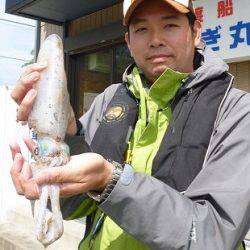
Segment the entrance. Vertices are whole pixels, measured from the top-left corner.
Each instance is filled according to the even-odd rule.
[[[90,107],[95,97],[102,92],[110,85],[114,83],[118,83],[122,82],[122,76],[125,70],[129,64],[133,62],[128,49],[125,43],[116,45],[100,49],[87,53],[83,53],[76,55],[74,60],[76,68],[75,72],[76,76],[74,85],[74,89],[70,85],[70,92],[75,94],[71,96],[74,101],[73,103],[73,107],[78,118],[84,114]]]

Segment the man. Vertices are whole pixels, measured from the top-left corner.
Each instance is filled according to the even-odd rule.
[[[64,218],[71,219],[87,216],[87,225],[85,239],[80,244],[80,249],[114,249],[118,250],[171,249],[236,249],[249,229],[250,221],[250,171],[249,167],[250,151],[250,101],[249,94],[232,88],[233,77],[228,73],[228,66],[209,49],[200,47],[201,25],[195,18],[191,1],[185,0],[124,0],[124,24],[129,28],[125,38],[135,63],[128,68],[124,75],[124,83],[112,85],[96,98],[89,111],[76,124],[73,115],[69,123],[68,134],[83,136],[94,152],[72,156],[69,165],[53,169],[33,179],[30,175],[29,165],[24,161],[17,144],[11,146],[14,162],[11,172],[17,192],[31,199],[38,198],[37,184],[52,183],[56,182],[61,183],[61,196],[72,196],[61,201]],[[36,92],[30,88],[39,78],[39,73],[46,65],[34,64],[28,68],[13,90],[12,96],[20,106],[17,116],[19,120],[26,121],[35,98]],[[34,144],[27,139],[26,143],[32,152]]]

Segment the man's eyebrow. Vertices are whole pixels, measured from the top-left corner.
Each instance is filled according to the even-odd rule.
[[[131,24],[135,25],[136,24],[140,23],[147,22],[147,19],[139,18],[133,18],[131,22]]]
[[[160,18],[163,20],[167,20],[174,19],[178,19],[178,16],[174,15],[170,15],[168,16],[164,16]]]
[[[131,22],[131,24],[135,25],[139,23],[143,23],[147,22],[147,19],[145,18],[133,18]],[[161,19],[163,20],[167,20],[178,19],[178,16],[174,15],[171,15],[167,16],[162,16]]]

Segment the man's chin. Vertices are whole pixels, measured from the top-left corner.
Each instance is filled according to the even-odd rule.
[[[169,65],[159,65],[155,66],[151,65],[149,69],[149,67],[144,70],[142,68],[142,72],[143,71],[147,79],[151,81],[149,82],[153,82],[159,78],[165,71],[166,70],[170,68],[173,68]]]
[[[156,77],[158,77],[164,73],[165,71],[166,70],[171,67],[163,65],[162,66],[158,66],[153,68],[152,72],[152,76],[153,75]]]

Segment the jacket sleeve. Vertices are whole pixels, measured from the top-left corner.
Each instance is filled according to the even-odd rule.
[[[154,250],[162,249],[223,250],[232,250],[237,248],[249,229],[250,223],[250,110],[250,98],[248,94],[232,91],[220,110],[202,170],[183,195],[153,177],[134,172],[131,183],[122,181],[127,178],[122,176],[109,196],[100,206],[102,210],[127,232],[150,246]]]

